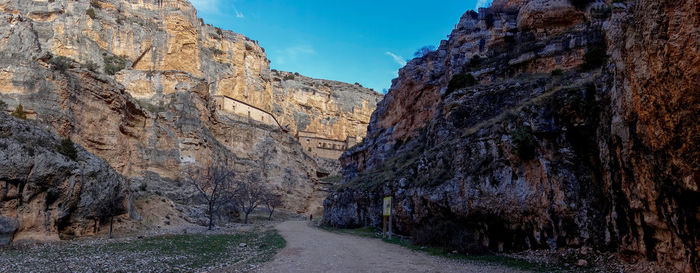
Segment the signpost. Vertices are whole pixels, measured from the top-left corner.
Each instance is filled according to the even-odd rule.
[[[391,239],[392,237],[392,197],[385,197],[383,200],[383,237],[387,235],[387,230],[388,232],[388,238]],[[388,230],[387,227],[387,222],[388,224]]]

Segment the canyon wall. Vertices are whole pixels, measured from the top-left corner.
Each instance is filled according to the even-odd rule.
[[[132,207],[132,201],[127,180],[101,159],[82,148],[71,143],[63,143],[57,136],[30,122],[17,119],[0,112],[0,182],[0,245],[7,245],[10,241],[56,239],[95,234],[99,224],[103,224],[110,214],[129,214],[133,218],[139,217]]]
[[[296,212],[320,212],[324,191],[319,191],[317,159],[307,156],[295,137],[297,131],[312,131],[329,138],[364,137],[370,114],[381,96],[374,92],[354,85],[297,76],[296,80],[279,78],[286,72],[271,72],[264,50],[257,42],[242,35],[204,24],[191,3],[185,0],[162,0],[42,1],[2,0],[0,4],[0,82],[0,98],[10,110],[22,104],[37,124],[49,125],[46,129],[73,141],[104,160],[126,179],[137,209],[146,207],[147,200],[165,197],[173,205],[166,214],[150,217],[148,213],[161,213],[142,208],[143,218],[161,220],[153,225],[175,222],[174,218],[195,222],[204,222],[203,208],[195,191],[181,180],[181,171],[192,165],[226,164],[235,170],[238,179],[249,179],[252,174],[262,172],[263,181],[284,197],[284,208]],[[218,98],[227,98],[260,111],[259,117],[269,114],[281,122],[274,124],[219,108]],[[323,166],[338,164],[321,160]],[[54,230],[46,228],[45,233],[53,234]]]
[[[393,196],[394,224],[397,233],[410,236],[417,243],[431,244],[471,253],[576,247],[591,247],[603,251],[614,251],[627,261],[647,259],[679,272],[697,272],[699,264],[700,204],[699,128],[696,117],[700,110],[700,61],[697,1],[580,1],[546,0],[498,1],[490,8],[466,12],[452,33],[437,49],[409,62],[400,72],[391,89],[372,116],[365,141],[343,154],[343,186],[324,200],[324,222],[335,227],[380,226],[383,196]]]

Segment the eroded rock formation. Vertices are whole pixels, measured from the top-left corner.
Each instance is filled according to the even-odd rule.
[[[61,139],[32,123],[0,113],[0,192],[0,245],[5,245],[14,240],[41,239],[90,235],[95,233],[99,224],[108,216],[130,212],[131,196],[127,180],[113,169],[104,161],[81,147],[75,145],[76,157],[72,158],[59,152]],[[113,206],[105,210],[107,205]]]
[[[697,1],[590,1],[584,6],[573,6],[566,0],[494,1],[494,7],[464,14],[453,33],[436,51],[408,62],[373,115],[364,144],[343,154],[344,186],[325,200],[324,222],[336,226],[380,225],[382,197],[394,196],[395,230],[417,241],[472,252],[573,247],[584,246],[616,251],[626,260],[647,259],[681,272],[697,272],[699,264],[700,190],[699,182],[700,130],[696,117],[700,110],[700,62]],[[474,87],[449,81],[459,74],[471,74],[479,81]]]
[[[319,164],[304,152],[294,136],[299,131],[311,131],[335,139],[344,139],[349,136],[363,138],[370,114],[381,96],[372,91],[352,85],[297,76],[295,80],[282,78],[287,72],[271,72],[264,50],[257,42],[242,35],[204,24],[187,0],[162,0],[36,1],[8,0],[0,2],[0,79],[0,98],[12,109],[21,103],[38,123],[49,125],[51,130],[63,137],[70,137],[78,144],[103,159],[119,173],[128,178],[137,200],[163,195],[174,202],[173,216],[195,222],[203,221],[203,210],[197,207],[196,193],[181,182],[180,175],[184,168],[193,164],[201,166],[226,162],[236,171],[238,179],[248,179],[251,173],[264,170],[263,180],[284,196],[284,208],[298,212],[319,212],[324,192],[319,192],[318,179]],[[280,124],[274,124],[219,107],[216,98],[230,98],[275,116]]]

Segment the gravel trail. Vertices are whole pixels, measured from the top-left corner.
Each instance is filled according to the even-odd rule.
[[[288,221],[277,225],[276,228],[287,242],[287,246],[275,256],[274,260],[260,267],[258,272],[477,272],[481,273],[492,272],[523,272],[503,266],[472,263],[452,260],[414,251],[397,245],[386,243],[381,240],[361,237],[347,234],[339,234],[312,227],[309,222],[301,221]]]

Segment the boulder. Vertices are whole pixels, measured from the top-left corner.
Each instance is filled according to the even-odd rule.
[[[18,227],[18,225],[17,221],[11,218],[3,216],[0,216],[0,246],[4,245],[8,245],[11,242],[14,235]]]

